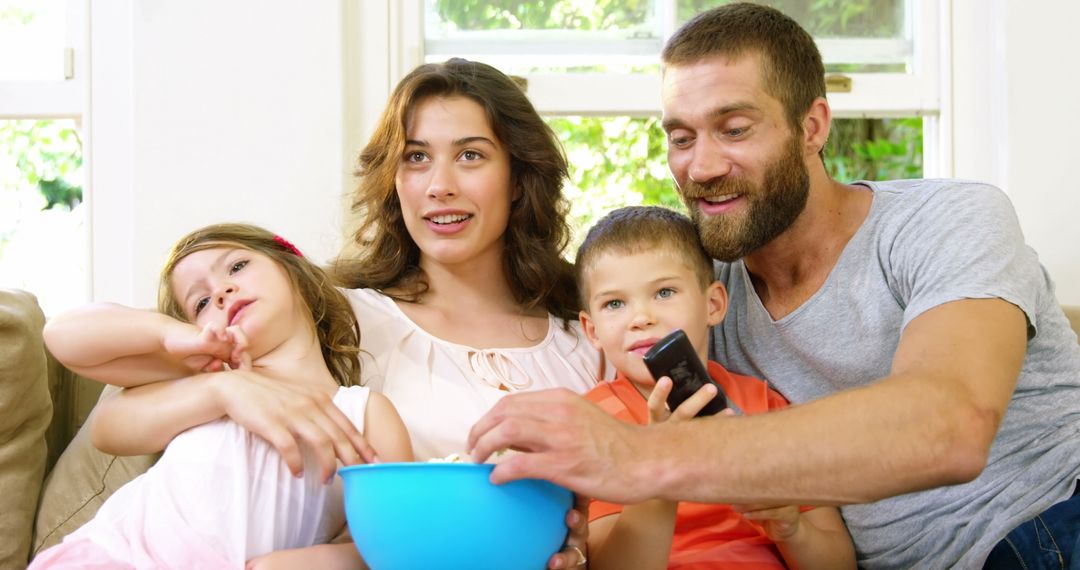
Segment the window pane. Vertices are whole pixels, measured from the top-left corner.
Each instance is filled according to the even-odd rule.
[[[825,163],[830,175],[842,182],[861,180],[877,180],[919,178],[923,176],[923,119],[917,117],[890,119],[833,119],[830,137],[825,149]]]
[[[429,38],[445,36],[458,31],[497,30],[626,30],[649,33],[649,22],[653,9],[653,0],[559,0],[544,2],[532,0],[427,0],[427,34]]]
[[[61,80],[65,78],[65,68],[64,55],[66,27],[66,2],[57,0],[42,2],[38,0],[0,0],[0,55],[0,80]]]
[[[426,0],[425,62],[441,61],[456,56],[485,61],[511,74],[549,73],[565,67],[574,72],[656,73],[663,41],[676,27],[698,12],[732,0],[559,0],[545,3],[531,0]],[[909,22],[909,0],[772,0],[766,1],[791,16],[815,36],[829,72],[908,73],[913,69],[914,47]]]
[[[23,120],[19,121],[0,121],[0,287],[25,289],[36,295],[48,316],[86,302],[89,298],[87,282],[87,249],[85,231],[85,208],[82,202],[82,144],[73,120],[42,121]]]
[[[906,36],[905,23],[906,0],[763,0],[758,3],[773,6],[795,20],[816,38],[902,38]],[[717,6],[730,3],[735,0],[679,0],[678,16],[680,24],[699,12]]]
[[[667,167],[665,138],[658,118],[600,117],[552,117],[548,122],[560,138],[570,163],[570,179],[564,190],[570,202],[573,238],[567,254],[572,257],[585,233],[594,221],[612,209],[626,205],[659,204],[685,212]],[[922,118],[902,118],[898,119],[835,119],[825,154],[826,168],[832,176],[843,182],[922,177]]]
[[[760,3],[773,6],[794,19],[814,37],[822,54],[827,72],[866,73],[910,73],[913,67],[914,50],[911,31],[908,25],[909,0],[764,0]],[[729,3],[734,0],[680,0],[678,7],[679,25],[703,10]]]
[[[567,251],[569,256],[573,256],[585,233],[595,220],[614,208],[639,204],[660,204],[683,210],[682,205],[675,190],[666,163],[666,145],[659,118],[601,117],[552,117],[547,121],[559,137],[565,149],[570,166],[570,179],[563,190],[571,205],[570,223],[573,231],[572,241]]]

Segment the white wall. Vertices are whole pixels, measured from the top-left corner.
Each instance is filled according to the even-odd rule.
[[[1070,0],[1042,0],[1036,3],[1005,0],[953,0],[953,88],[952,97],[955,176],[989,181],[1003,188],[1014,202],[1025,236],[1056,283],[1059,302],[1080,306],[1080,170],[1080,142],[1080,68],[1075,61],[1080,54],[1074,23],[1080,20],[1080,3]]]
[[[351,159],[345,145],[343,10],[342,3],[238,0],[188,0],[184,2],[116,0],[91,4],[91,96],[88,126],[91,158],[93,298],[149,306],[154,304],[157,272],[170,246],[183,234],[199,226],[220,221],[246,221],[264,225],[294,242],[311,257],[324,262],[340,245],[341,196],[347,191]]]

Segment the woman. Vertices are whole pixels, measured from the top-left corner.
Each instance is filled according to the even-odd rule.
[[[354,205],[364,221],[354,236],[361,254],[338,261],[336,268],[343,282],[354,288],[348,292],[359,318],[365,358],[361,364],[365,383],[389,396],[405,418],[419,460],[462,452],[470,425],[507,392],[564,386],[581,393],[593,386],[600,371],[599,356],[577,332],[577,289],[570,264],[560,256],[568,235],[561,189],[567,166],[554,135],[519,89],[505,75],[487,65],[456,59],[420,67],[403,79],[394,92],[373,137],[360,156],[360,182]]]
[[[360,158],[360,180],[354,205],[362,220],[352,255],[344,254],[333,269],[346,285],[361,328],[362,382],[389,396],[407,425],[418,460],[463,451],[469,427],[500,397],[514,391],[563,386],[583,393],[603,370],[598,353],[577,334],[577,293],[570,265],[559,256],[568,238],[561,189],[567,166],[554,135],[511,79],[487,65],[458,59],[415,69],[396,87],[378,128]],[[225,415],[272,443],[296,473],[302,469],[300,442],[311,448],[328,478],[339,460],[348,465],[373,458],[364,439],[324,394],[262,379],[258,374],[211,373],[129,389],[99,404],[92,421],[95,446],[115,454],[140,454],[159,451],[179,432]],[[572,533],[568,549],[552,557],[549,567],[564,568],[583,563],[584,519],[576,510],[567,517]],[[151,360],[117,364],[140,371]]]

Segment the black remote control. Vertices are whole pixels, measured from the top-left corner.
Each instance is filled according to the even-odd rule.
[[[655,379],[665,376],[671,377],[673,388],[667,399],[669,409],[674,410],[706,383],[711,383],[717,386],[718,394],[695,415],[698,417],[715,414],[727,407],[727,399],[721,387],[709,376],[706,368],[696,353],[688,338],[682,330],[677,330],[662,339],[648,351],[644,357],[645,364]]]

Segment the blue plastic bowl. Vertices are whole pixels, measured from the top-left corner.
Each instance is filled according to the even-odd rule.
[[[344,482],[345,510],[350,532],[361,555],[369,566],[376,570],[469,568],[498,570],[519,569],[544,569],[551,555],[559,550],[567,535],[565,517],[573,502],[572,492],[564,488],[541,480],[521,480],[497,486],[488,482],[493,465],[458,463],[388,463],[345,467],[339,470]]]

